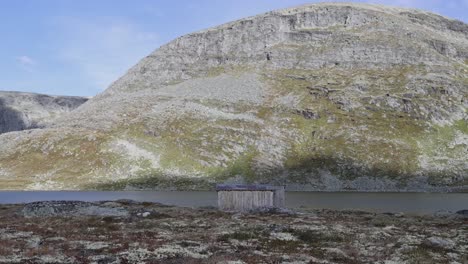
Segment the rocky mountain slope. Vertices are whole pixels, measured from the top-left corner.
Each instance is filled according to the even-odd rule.
[[[71,111],[87,101],[89,99],[81,97],[59,96],[51,96],[39,94],[0,91],[0,134],[5,132],[18,131],[36,128],[40,128],[44,127],[49,123],[63,114]]]
[[[163,46],[142,60],[103,93],[44,130],[7,134],[0,137],[0,189],[67,189],[106,188],[119,189],[129,187],[196,189],[207,188],[216,182],[248,182],[286,184],[290,190],[363,190],[386,191],[463,189],[468,186],[468,164],[467,160],[468,130],[466,113],[468,86],[468,24],[422,11],[364,4],[322,3],[275,11],[183,36]]]

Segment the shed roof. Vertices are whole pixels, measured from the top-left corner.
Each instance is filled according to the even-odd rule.
[[[231,184],[218,184],[216,187],[216,191],[267,191],[284,190],[284,186],[261,185],[251,185]]]

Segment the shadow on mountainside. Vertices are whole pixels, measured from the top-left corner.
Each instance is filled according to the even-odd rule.
[[[25,123],[21,113],[7,106],[5,102],[4,103],[4,99],[0,98],[0,134],[8,132],[16,131],[20,131],[28,128],[28,125]]]
[[[257,174],[251,171],[250,172],[231,168],[225,168],[207,177],[191,177],[188,175],[171,175],[160,172],[151,173],[138,177],[115,181],[104,182],[85,186],[85,189],[108,190],[124,190],[129,187],[133,189],[172,190],[213,190],[217,183],[231,183],[232,179],[237,178],[242,175],[244,183],[253,184],[296,185],[314,185],[320,183],[315,188],[323,190],[324,186],[334,183],[321,180],[321,172],[326,171],[337,177],[341,180],[353,180],[363,176],[368,176],[372,183],[374,178],[377,182],[383,179],[393,180],[396,188],[404,189],[410,181],[419,175],[409,172],[404,172],[400,171],[396,168],[382,167],[370,168],[353,165],[353,161],[338,159],[331,157],[319,157],[317,158],[300,160],[294,166],[277,168],[270,168],[269,172]],[[452,184],[447,184],[440,181],[446,177],[450,177],[452,175],[425,175],[429,178],[427,184],[435,188],[440,187],[449,187],[466,186],[466,179],[453,180]]]

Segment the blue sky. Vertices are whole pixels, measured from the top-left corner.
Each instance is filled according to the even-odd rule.
[[[321,1],[287,0],[239,0],[233,1],[207,0],[41,0],[0,0],[0,73],[0,90],[11,90],[52,94],[91,96],[103,91],[111,83],[142,58],[163,44],[181,35],[244,17],[280,8]],[[364,0],[355,2],[368,2],[425,9],[442,15],[468,22],[468,0]]]

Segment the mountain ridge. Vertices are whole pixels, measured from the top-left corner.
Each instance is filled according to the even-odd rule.
[[[440,191],[466,188],[468,165],[464,157],[468,143],[466,116],[466,101],[468,81],[468,25],[425,12],[360,4],[333,4],[326,3],[265,13],[180,37],[158,49],[143,59],[102,93],[66,116],[58,119],[46,130],[8,135],[19,139],[0,155],[0,188],[52,189],[125,188],[202,189],[219,182],[283,184],[294,190]],[[13,157],[19,157],[24,164],[20,169]],[[27,175],[28,167],[35,167],[33,175]],[[9,141],[7,136],[0,137],[0,142]]]
[[[76,108],[87,101],[88,98],[73,96],[54,96],[42,94],[11,91],[0,91],[0,133],[25,130],[36,128],[43,128],[46,126],[59,116]]]

